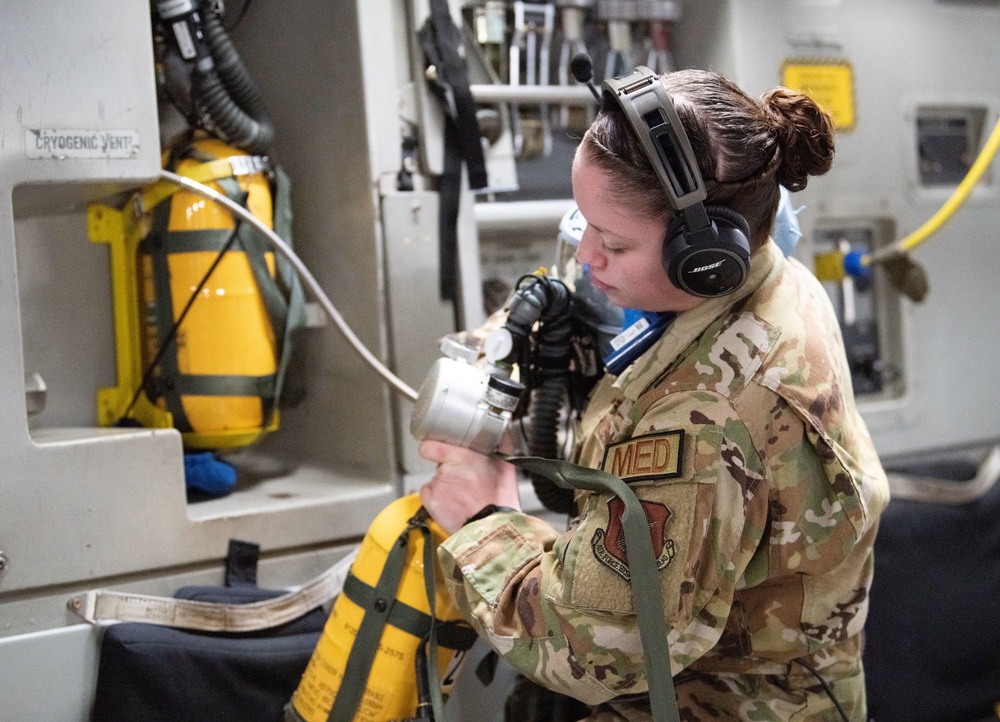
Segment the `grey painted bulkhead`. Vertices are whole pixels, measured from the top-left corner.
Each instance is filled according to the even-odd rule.
[[[280,429],[258,446],[235,457],[245,476],[233,496],[192,505],[185,497],[180,438],[173,430],[97,429],[93,395],[115,380],[111,295],[106,248],[87,241],[85,207],[150,181],[159,170],[159,146],[148,7],[124,0],[0,2],[0,216],[0,455],[0,550],[8,560],[0,576],[0,719],[86,720],[95,675],[98,630],[80,624],[64,607],[71,594],[97,586],[164,595],[187,583],[220,583],[228,538],[262,544],[261,586],[289,586],[309,580],[351,548],[382,506],[427,476],[406,431],[407,404],[394,396],[328,323],[307,330],[304,343],[306,399],[283,413]],[[278,132],[273,155],[293,179],[294,245],[354,330],[413,387],[436,356],[436,338],[450,330],[455,311],[434,296],[434,182],[409,194],[394,190],[402,121],[415,119],[430,144],[436,115],[416,72],[409,38],[427,3],[392,0],[341,2],[256,0],[233,38],[266,98]],[[858,127],[839,135],[835,169],[794,198],[806,235],[798,254],[807,261],[816,229],[874,223],[897,238],[915,229],[941,206],[950,190],[918,186],[913,113],[922,104],[973,104],[987,107],[986,133],[1000,116],[1000,98],[989,81],[1000,69],[993,47],[1000,32],[1000,10],[988,4],[918,0],[700,0],[686,3],[675,37],[678,62],[723,70],[754,94],[779,83],[781,63],[790,57],[832,57],[852,62]],[[879,449],[887,458],[989,443],[1000,437],[993,341],[1000,333],[1000,298],[992,284],[1000,195],[996,165],[944,230],[913,254],[928,273],[932,293],[922,305],[885,293],[884,329],[904,371],[897,391],[861,402]],[[135,131],[139,150],[129,158],[29,158],[27,130]],[[478,322],[476,236],[471,196],[464,197],[462,219],[465,322]],[[24,378],[38,372],[49,387],[44,412],[28,417]]]

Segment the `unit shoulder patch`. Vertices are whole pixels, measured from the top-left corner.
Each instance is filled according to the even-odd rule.
[[[591,540],[591,546],[596,559],[628,582],[631,577],[628,561],[622,516],[625,510],[624,502],[617,496],[608,500],[608,528],[597,528]],[[661,571],[669,565],[675,554],[674,540],[666,538],[666,525],[672,515],[671,510],[663,503],[640,500],[650,531],[653,550],[656,560],[657,569]]]
[[[628,482],[655,479],[677,478],[682,472],[682,454],[684,433],[681,429],[637,436],[624,441],[607,445],[602,462],[601,469]]]

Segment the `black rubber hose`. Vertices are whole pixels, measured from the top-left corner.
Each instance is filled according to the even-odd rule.
[[[559,413],[568,388],[568,367],[571,354],[572,313],[570,293],[563,283],[545,279],[538,285],[545,291],[540,324],[536,337],[535,367],[532,372],[533,382],[530,405],[531,426],[528,442],[530,454],[546,458],[558,458],[557,434]],[[550,480],[539,475],[531,474],[530,478],[537,496],[546,508],[556,513],[571,513],[574,508],[573,490],[563,489]]]
[[[273,141],[275,132],[272,121],[256,86],[229,37],[218,14],[210,11],[205,13],[203,21],[203,33],[214,62],[214,69],[205,73],[194,72],[197,85],[196,96],[205,108],[212,120],[233,144],[251,153],[265,154]]]
[[[558,458],[557,437],[558,416],[566,390],[568,374],[548,373],[539,386],[532,391],[530,409],[531,425],[528,443],[531,455],[546,458]],[[574,496],[572,490],[561,488],[545,477],[535,474],[529,474],[532,484],[539,501],[550,511],[561,514],[573,513],[574,508]]]

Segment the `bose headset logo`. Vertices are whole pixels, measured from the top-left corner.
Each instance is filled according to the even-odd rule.
[[[696,273],[701,272],[719,267],[726,261],[721,260],[720,261],[710,264],[696,268],[691,270],[690,273]]]

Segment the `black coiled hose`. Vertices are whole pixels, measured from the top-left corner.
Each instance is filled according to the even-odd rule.
[[[193,70],[193,95],[201,103],[211,119],[231,143],[253,154],[265,154],[273,141],[274,131],[272,121],[255,84],[231,41],[219,15],[209,10],[204,15],[202,27],[206,44],[212,56],[214,67],[207,71]]]
[[[529,409],[531,421],[528,443],[530,454],[547,458],[558,458],[557,434],[559,415],[568,385],[568,367],[572,349],[572,312],[570,292],[562,282],[543,276],[529,276],[522,280],[510,308],[507,325],[513,335],[526,338],[537,319],[539,327],[534,336],[535,345],[527,365],[531,376],[526,380],[531,390]],[[546,508],[556,513],[571,513],[574,505],[573,491],[558,487],[550,479],[531,473],[530,478],[537,497]]]
[[[532,455],[548,458],[558,458],[557,435],[558,417],[566,391],[568,374],[547,374],[538,387],[532,390],[530,407],[531,427],[529,438],[529,450]],[[574,509],[574,498],[572,490],[563,489],[547,478],[531,473],[530,478],[539,501],[550,511],[561,514],[571,514]]]

